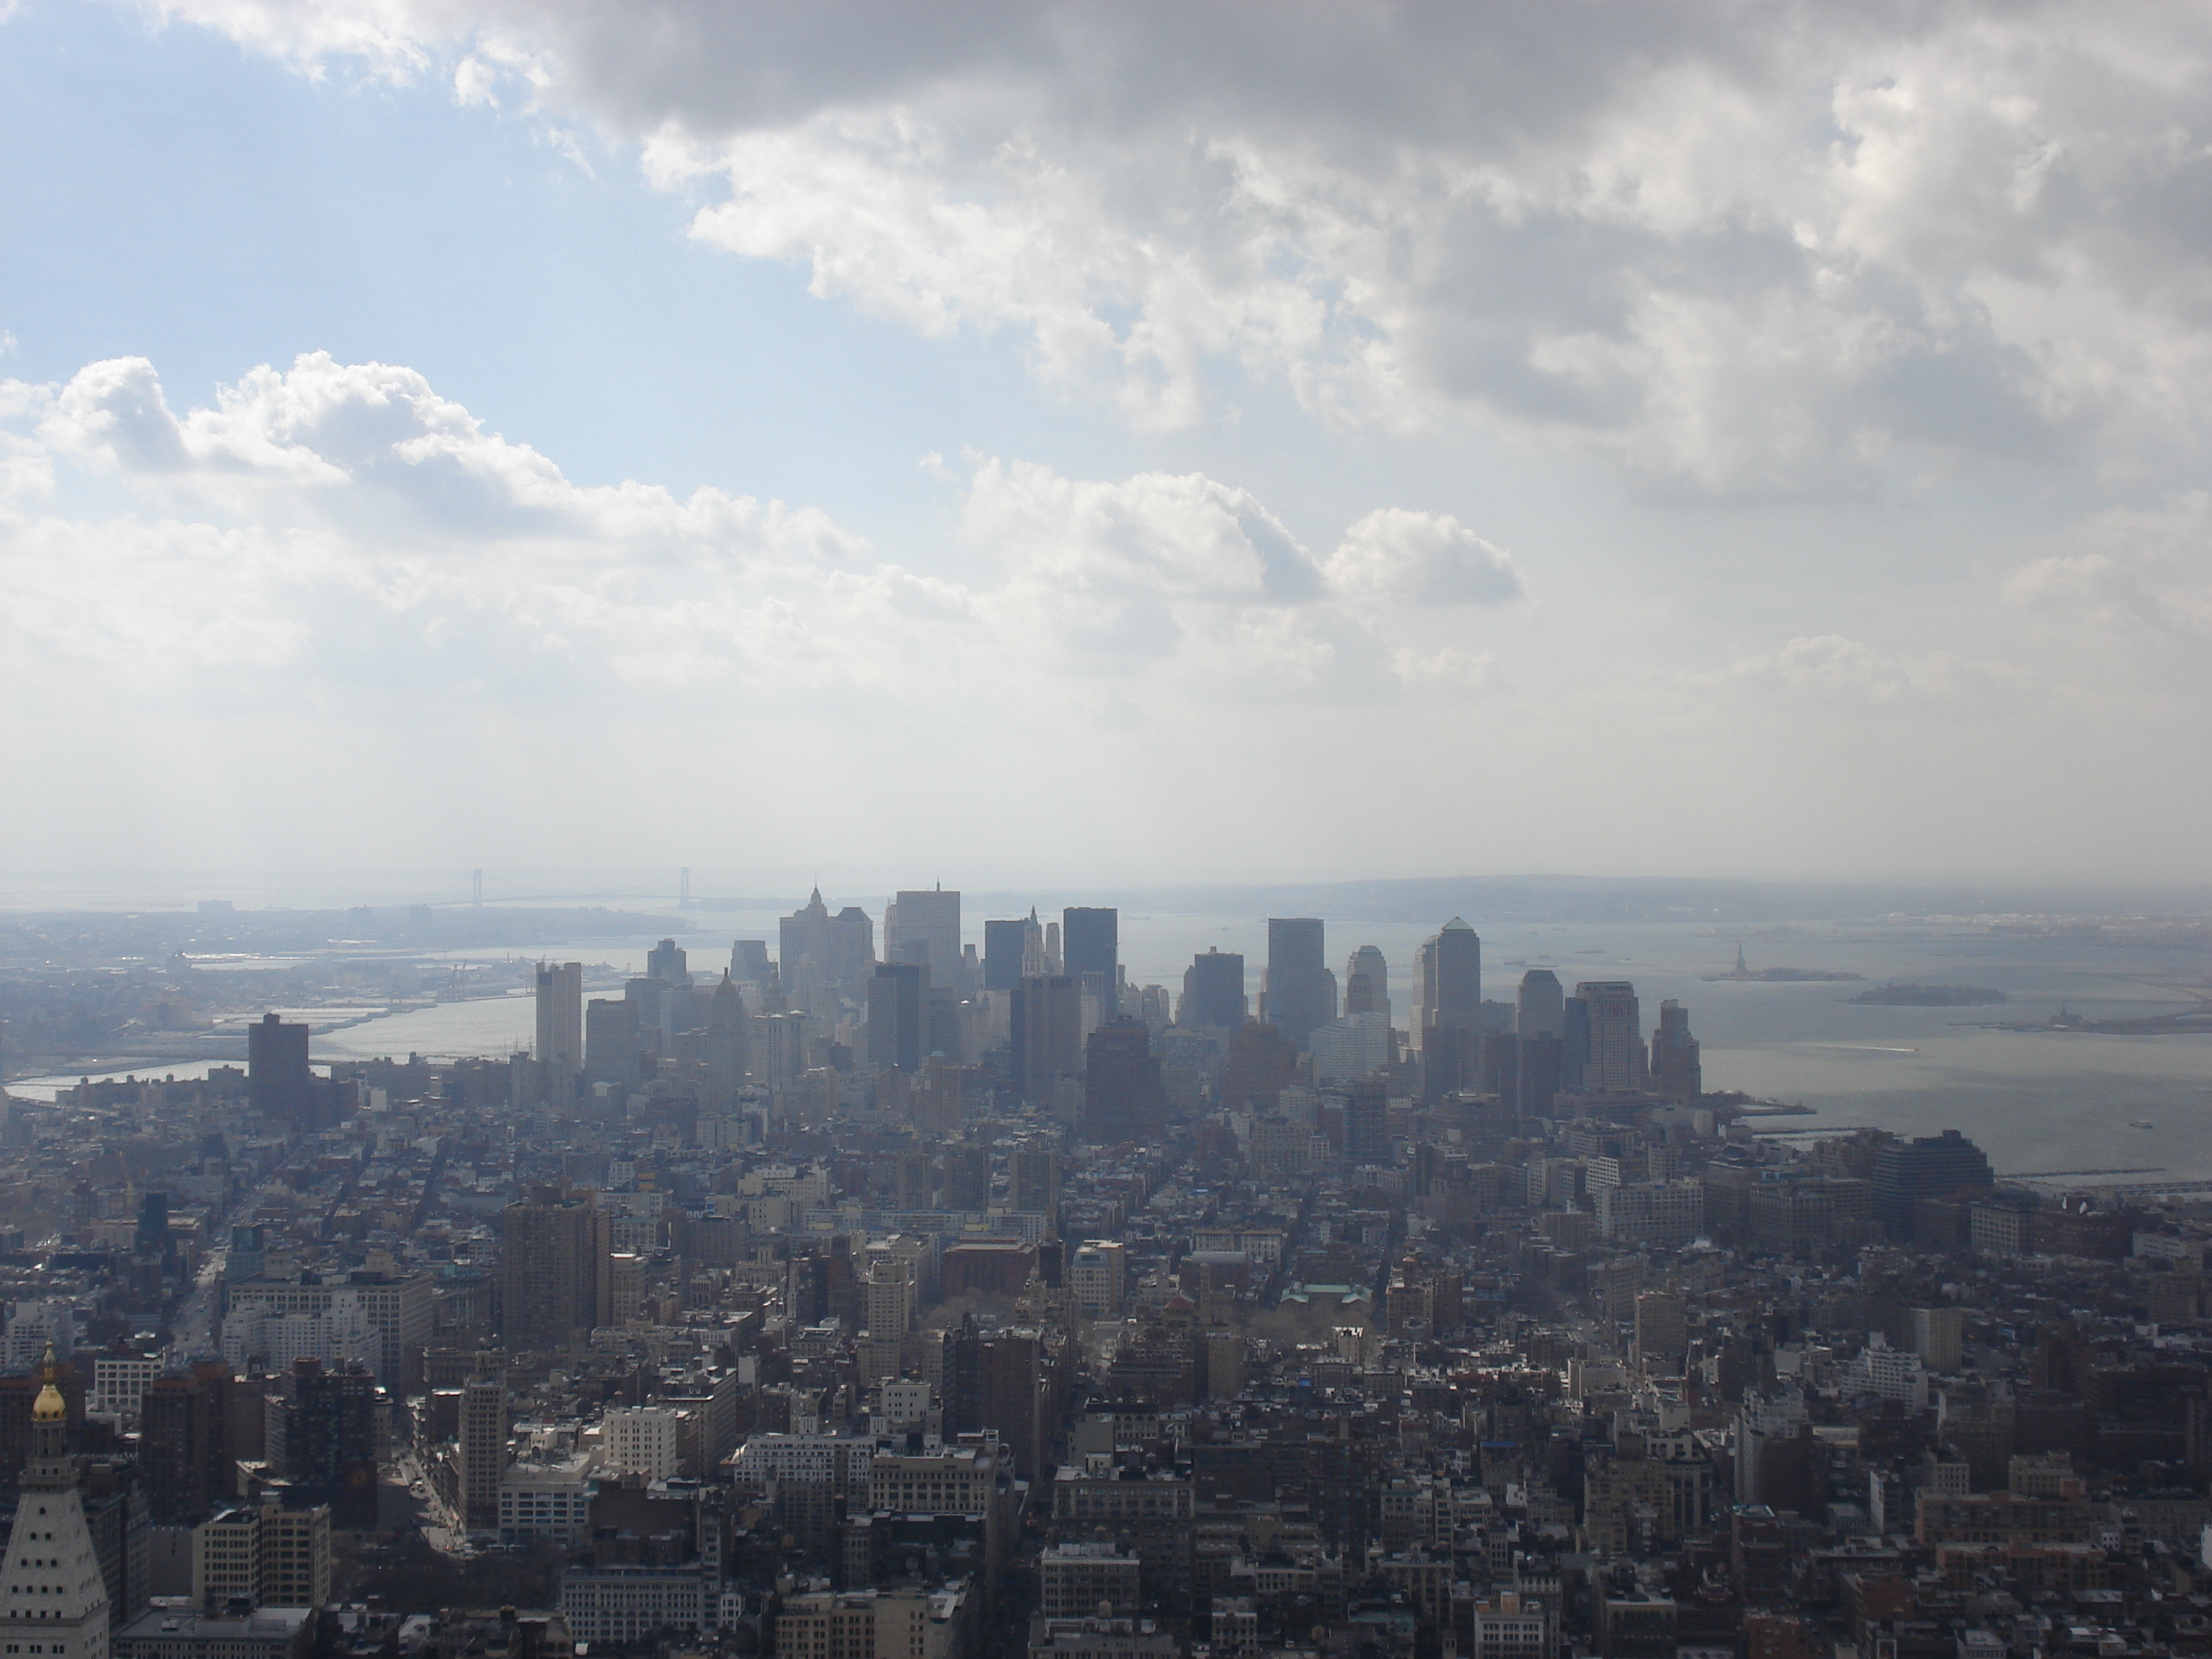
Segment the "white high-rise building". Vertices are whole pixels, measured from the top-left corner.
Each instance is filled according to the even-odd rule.
[[[631,1407],[609,1410],[602,1424],[602,1451],[604,1465],[611,1470],[642,1474],[653,1480],[667,1480],[683,1474],[685,1413],[662,1407]]]
[[[536,1035],[532,1057],[537,1061],[547,1097],[561,1098],[582,1069],[584,1061],[582,965],[573,963],[538,964],[535,992]]]
[[[1342,1012],[1346,1016],[1363,1013],[1379,1013],[1387,1025],[1391,1015],[1387,963],[1378,947],[1370,945],[1359,947],[1347,960]]]
[[[16,1303],[7,1326],[6,1354],[9,1370],[20,1373],[35,1370],[48,1350],[66,1355],[75,1348],[75,1330],[70,1304],[60,1302],[26,1301]]]
[[[108,1602],[104,1574],[77,1491],[76,1468],[65,1449],[66,1411],[49,1351],[46,1355],[45,1380],[32,1411],[32,1449],[0,1577],[0,1649],[27,1655],[35,1643],[42,1659],[107,1659],[110,1651]]]
[[[929,969],[931,984],[946,987],[960,986],[963,963],[961,945],[961,893],[938,890],[900,891],[886,908],[884,926],[884,961],[894,963],[919,963]]]

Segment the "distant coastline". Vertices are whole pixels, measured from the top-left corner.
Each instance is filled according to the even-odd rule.
[[[1785,966],[1753,969],[1747,965],[1742,947],[1739,945],[1734,968],[1729,971],[1703,975],[1705,982],[1743,982],[1782,983],[1857,981],[1864,976],[1854,972],[1814,969]]]
[[[1865,977],[1858,973],[1814,969],[1790,967],[1776,967],[1753,970],[1743,969],[1702,975],[1705,982],[1832,982],[1861,981]]]
[[[1856,1005],[1885,1006],[1951,1007],[2000,1005],[2009,1001],[2006,994],[1999,990],[1966,986],[1889,982],[1871,988],[1845,1000]]]

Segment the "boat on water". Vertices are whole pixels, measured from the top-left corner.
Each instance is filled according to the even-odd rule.
[[[2152,1121],[2142,1120],[2131,1120],[2129,1126],[2140,1129],[2152,1129],[2156,1127]]]

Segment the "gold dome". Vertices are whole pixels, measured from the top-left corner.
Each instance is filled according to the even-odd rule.
[[[33,1422],[59,1422],[66,1419],[66,1404],[56,1383],[58,1370],[52,1346],[48,1344],[41,1369],[43,1386],[34,1402],[32,1414]]]

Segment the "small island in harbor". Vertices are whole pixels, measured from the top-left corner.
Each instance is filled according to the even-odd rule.
[[[1847,1000],[1858,1006],[1948,1007],[1988,1006],[2005,1003],[2009,1000],[2004,992],[1990,988],[1965,986],[1888,982],[1871,988]]]
[[[1747,964],[1742,949],[1740,945],[1733,970],[1702,976],[1706,982],[1808,982],[1856,981],[1864,977],[1856,973],[1784,967],[1751,969]]]

